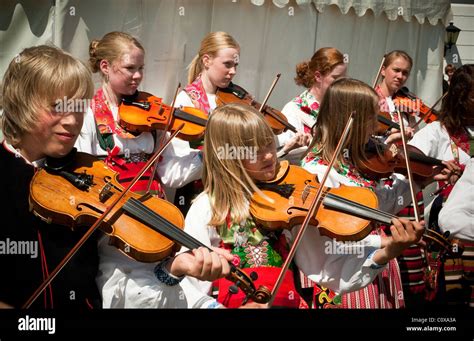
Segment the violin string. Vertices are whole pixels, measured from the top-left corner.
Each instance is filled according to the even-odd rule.
[[[196,248],[203,247],[207,249],[211,252],[213,252],[213,250],[195,238],[161,216],[153,211],[148,207],[144,205],[138,200],[132,197],[123,205],[123,209],[130,214],[141,220],[158,232],[166,237],[191,250]],[[242,278],[245,274],[229,262],[231,273],[238,273],[242,283]]]
[[[188,234],[183,231],[178,227],[153,211],[134,198],[130,198],[123,206],[124,210],[137,218],[142,220],[155,230],[168,238],[173,240],[190,249],[201,247],[208,247],[203,244]]]
[[[333,194],[331,193],[323,193],[321,198],[326,198],[326,196],[330,198],[338,200],[347,204],[351,204],[360,209],[366,210],[372,212],[370,213],[381,215],[387,218],[397,218],[397,216],[395,215],[369,207],[353,201]],[[302,191],[296,190],[292,193],[294,193],[301,196],[306,191]],[[317,188],[318,187],[309,185],[308,187],[310,188],[317,189]]]

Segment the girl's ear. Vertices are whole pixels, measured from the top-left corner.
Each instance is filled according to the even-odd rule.
[[[109,76],[110,69],[110,65],[108,61],[104,59],[102,59],[99,64],[100,69],[103,74],[107,77]]]
[[[202,58],[203,65],[206,70],[209,68],[212,63],[212,60],[213,58],[207,54],[204,54]]]
[[[322,75],[319,71],[315,71],[314,76],[315,81],[316,83],[321,84],[323,76]]]

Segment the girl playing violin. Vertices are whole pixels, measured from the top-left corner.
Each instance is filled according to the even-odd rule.
[[[240,56],[240,47],[238,43],[232,36],[225,32],[219,31],[209,33],[201,42],[200,48],[198,53],[193,59],[189,66],[188,77],[188,84],[183,91],[179,93],[175,103],[176,106],[192,106],[201,109],[209,114],[217,106],[216,99],[216,93],[219,88],[226,88],[230,83],[237,72]]]
[[[238,104],[229,104],[216,109],[210,117],[206,129],[204,143],[204,165],[203,178],[204,190],[193,203],[186,217],[185,231],[207,245],[229,249],[234,255],[233,263],[250,273],[255,272],[262,283],[271,289],[275,282],[288,251],[288,246],[299,227],[284,231],[271,232],[256,225],[250,213],[250,205],[252,194],[259,191],[256,183],[268,181],[275,178],[278,168],[274,138],[272,131],[261,114],[249,106]],[[381,270],[377,268],[398,254],[400,250],[419,239],[423,230],[422,225],[395,221],[394,230],[403,232],[403,237],[397,235],[390,239],[382,240],[380,236],[368,236],[361,243],[361,254],[330,254],[325,252],[325,244],[334,242],[329,238],[321,235],[316,227],[310,228],[306,233],[301,244],[296,253],[296,265],[314,281],[343,292],[357,290],[371,282]],[[210,293],[212,287],[216,288],[218,301],[229,307],[236,307],[242,304],[242,295],[231,289],[225,279],[213,283],[196,280],[188,277],[181,283],[187,295],[192,296],[191,291],[197,288],[203,293]],[[305,303],[299,296],[291,273],[287,273],[275,300],[275,305],[294,308],[305,307]]]
[[[128,34],[121,32],[112,32],[107,34],[100,40],[91,41],[89,63],[93,72],[100,72],[102,79],[101,86],[94,95],[92,105],[87,109],[82,130],[76,146],[80,151],[103,157],[110,168],[119,173],[119,181],[125,186],[141,169],[149,157],[159,146],[163,131],[145,132],[135,136],[118,126],[119,115],[118,108],[123,98],[132,98],[137,94],[143,75],[145,51],[140,42]],[[172,258],[158,264],[137,262],[125,255],[116,248],[108,244],[108,236],[99,239],[100,273],[97,280],[103,299],[103,306],[109,308],[114,307],[147,308],[162,307],[166,304],[170,307],[185,307],[187,303],[175,286],[181,281],[175,275],[181,276],[185,274],[208,278],[216,278],[227,274],[229,270],[225,257],[220,257],[205,250],[196,250],[193,257],[189,254],[182,258]],[[174,153],[173,146],[169,146],[164,152],[157,168],[158,178],[153,179],[151,193],[160,196],[164,196],[160,181],[166,186],[176,187],[199,178],[202,166],[199,151],[188,149],[185,154],[181,149],[180,158]],[[138,192],[145,192],[151,173],[150,169],[131,190]]]
[[[124,186],[133,178],[135,173],[143,166],[147,159],[159,146],[164,131],[144,132],[137,135],[129,133],[118,124],[119,116],[118,108],[123,98],[132,98],[138,94],[138,88],[143,78],[145,51],[139,41],[126,33],[120,32],[112,32],[107,34],[100,40],[92,40],[89,50],[90,54],[89,62],[93,73],[100,72],[102,79],[101,87],[97,91],[94,96],[92,105],[87,111],[82,131],[76,145],[80,151],[104,157],[107,164],[121,175],[119,179]],[[165,151],[157,169],[158,178],[153,180],[151,189],[153,194],[163,197],[163,189],[160,182],[167,186],[175,188],[199,178],[202,165],[199,151],[189,150],[177,158],[171,145]],[[151,170],[134,186],[133,191],[146,191]]]
[[[384,61],[380,73],[382,77],[382,81],[375,88],[380,100],[380,111],[390,113],[391,119],[394,122],[398,122],[397,109],[403,110],[397,107],[394,101],[394,98],[397,93],[405,84],[410,74],[413,63],[412,59],[405,51],[395,50],[388,53],[384,56]],[[405,134],[410,138],[414,135],[414,130],[409,127],[415,125],[415,117],[406,112],[402,112],[403,116],[405,129]],[[399,132],[393,129],[387,132],[387,134],[391,135],[389,142],[400,139]],[[410,111],[415,108],[404,108]]]
[[[190,106],[198,108],[210,114],[216,108],[217,104],[216,94],[218,90],[227,88],[231,83],[236,74],[240,59],[240,46],[236,40],[226,32],[219,31],[208,33],[201,42],[200,49],[190,64],[188,74],[188,85],[178,95],[174,106]],[[199,181],[177,190],[175,203],[184,213],[188,210],[192,198],[198,193],[202,191],[202,185]],[[292,138],[287,147],[282,152],[301,146],[300,141],[302,137],[298,133],[298,136]],[[185,149],[187,143],[183,141],[176,141],[175,144],[178,148],[183,145]],[[198,144],[202,147],[202,139]]]
[[[396,110],[402,108],[398,108],[394,101],[396,94],[405,84],[410,74],[413,63],[412,59],[405,51],[395,50],[388,53],[384,56],[384,62],[381,69],[382,82],[374,88],[379,97],[380,111],[389,113],[391,120],[398,123],[399,119]],[[423,303],[425,294],[426,286],[424,276],[426,269],[426,252],[418,245],[413,245],[405,251],[398,259],[401,270],[402,282],[404,287],[406,303],[416,305]],[[406,138],[411,138],[415,131],[409,126],[415,124],[415,117],[406,112],[402,112]],[[400,132],[395,129],[387,130],[386,144],[394,143],[399,143],[401,138]],[[409,219],[414,219],[414,212],[413,203],[397,212],[397,216]],[[424,207],[423,194],[421,191],[417,193],[417,204],[420,213],[420,217],[424,218]]]
[[[240,56],[240,47],[238,43],[232,36],[225,32],[219,31],[209,33],[201,42],[199,51],[193,59],[188,67],[188,85],[178,95],[175,102],[175,107],[184,106],[188,106],[198,108],[209,114],[217,107],[216,96],[217,88],[226,88],[230,83],[236,74]],[[185,215],[189,208],[192,200],[195,195],[202,191],[202,185],[200,181],[196,181],[176,190],[176,195],[175,204]],[[184,149],[189,148],[189,142],[177,140],[173,142],[177,149]],[[196,141],[192,146],[202,148],[203,139]]]
[[[379,209],[386,212],[398,212],[411,201],[408,184],[405,180],[394,175],[392,186],[386,186],[381,182],[377,182],[369,179],[361,173],[361,160],[367,159],[365,147],[377,124],[378,106],[378,97],[374,90],[364,83],[353,79],[343,78],[336,81],[328,88],[321,104],[317,121],[313,131],[313,141],[309,148],[310,152],[303,161],[304,168],[320,177],[324,174],[331,156],[341,135],[344,125],[352,111],[356,111],[354,122],[345,145],[345,150],[337,160],[337,166],[330,172],[327,186],[336,187],[341,185],[365,187],[375,191],[379,200]],[[394,258],[410,245],[418,241],[421,235],[417,234],[417,238],[412,238],[410,242],[405,243],[392,254],[392,259],[387,260],[388,265],[374,281],[362,290],[342,295],[341,300],[333,298],[333,304],[339,304],[345,308],[398,308],[404,306],[403,291],[397,262]],[[404,225],[399,231],[390,226],[391,238],[397,238],[399,233],[410,233],[410,223],[417,228],[423,226],[415,222],[411,223],[404,219],[399,219]],[[385,234],[380,230],[374,230],[372,235],[379,235],[385,240]],[[437,179],[446,177],[440,174]]]
[[[306,146],[311,142],[311,129],[316,122],[321,101],[327,89],[332,83],[335,80],[346,75],[347,67],[342,53],[337,49],[330,47],[325,47],[319,49],[315,52],[310,60],[299,63],[296,67],[296,71],[295,84],[306,87],[306,90],[298,96],[294,98],[283,107],[282,112],[288,119],[289,123],[293,124],[299,132],[304,133],[300,135],[300,144],[302,147],[291,152],[287,159],[293,163],[298,164],[306,151]],[[278,142],[284,152],[289,149],[291,144],[290,140],[295,137],[295,133],[288,131],[278,136]]]
[[[453,160],[459,166],[450,173],[451,181],[445,184],[440,182],[440,195],[433,203],[430,214],[430,220],[437,222],[437,213],[441,208],[443,203],[449,196],[452,189],[452,185],[461,175],[465,165],[469,163],[472,155],[470,151],[470,137],[466,129],[470,126],[474,126],[474,64],[467,64],[456,70],[452,77],[448,92],[442,106],[440,120],[428,124],[415,134],[409,144],[414,146],[429,156],[444,160]],[[445,264],[446,289],[449,301],[460,302],[460,297],[456,297],[456,289],[464,284],[459,284],[464,280],[459,271],[459,265],[464,261],[460,258],[448,258]],[[458,236],[466,246],[462,258],[467,259],[467,264],[469,255],[474,248],[474,244],[471,240]],[[465,272],[471,271],[468,265]],[[442,231],[444,226],[440,225]],[[471,294],[471,305],[472,303],[472,292]],[[457,218],[452,218],[454,222]]]
[[[81,237],[82,233],[63,226],[51,224],[30,212],[28,203],[30,190],[30,182],[37,169],[43,167],[46,157],[57,158],[65,156],[71,151],[80,132],[83,120],[84,110],[76,106],[74,111],[67,111],[56,104],[65,97],[82,104],[93,96],[93,86],[89,69],[79,61],[56,47],[42,45],[25,49],[10,62],[3,79],[1,128],[5,139],[0,149],[0,189],[7,200],[1,205],[2,227],[0,231],[0,240],[11,248],[12,252],[1,254],[0,263],[3,274],[0,284],[0,300],[16,308],[20,308]],[[96,240],[92,239],[78,252],[32,305],[35,309],[100,307],[100,298],[95,281],[98,264]],[[29,245],[22,252],[20,245]]]

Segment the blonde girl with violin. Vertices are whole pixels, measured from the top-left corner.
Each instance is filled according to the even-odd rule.
[[[391,186],[385,186],[383,182],[369,179],[362,171],[364,165],[363,161],[368,159],[365,148],[377,125],[378,105],[379,100],[375,91],[363,82],[348,78],[341,78],[333,83],[328,89],[322,101],[317,122],[313,129],[313,141],[309,148],[309,152],[303,161],[303,167],[321,178],[326,170],[329,161],[351,112],[356,111],[354,123],[343,148],[344,152],[338,157],[335,167],[330,171],[327,186],[334,187],[341,185],[363,187],[374,191],[378,197],[379,209],[385,212],[396,213],[411,202],[409,185],[405,179],[393,174]],[[338,298],[333,298],[332,303],[345,308],[399,308],[404,306],[403,292],[398,265],[394,257],[399,256],[404,249],[419,240],[421,236],[418,232],[423,230],[422,225],[415,222],[411,223],[404,219],[399,219],[405,226],[395,225],[390,227],[391,237],[386,237],[382,230],[377,229],[372,232],[371,236],[378,236],[384,240],[393,240],[402,235],[415,233],[417,237],[397,248],[385,262],[377,262],[383,270],[373,282],[361,290],[345,294]],[[412,232],[413,227],[407,228],[412,223],[418,233]],[[438,174],[437,179],[445,178],[444,174]],[[380,252],[376,251],[374,257]],[[415,188],[421,188],[415,184]]]
[[[0,258],[0,264],[3,274],[0,283],[0,301],[16,308],[21,308],[36,290],[82,236],[83,230],[73,230],[69,227],[46,223],[47,217],[41,219],[29,210],[30,183],[36,171],[45,166],[46,158],[62,158],[70,153],[81,130],[84,114],[84,107],[76,106],[73,111],[66,111],[70,108],[56,106],[64,97],[82,103],[93,96],[93,85],[90,72],[84,64],[67,53],[53,46],[41,45],[24,49],[10,63],[3,77],[2,100],[3,113],[0,117],[1,127],[4,139],[0,148],[0,189],[5,199],[0,207],[2,226],[0,230],[0,240],[9,241],[9,245],[28,244],[27,254],[16,253],[2,254]],[[86,309],[100,306],[100,296],[95,281],[98,266],[97,241],[94,237],[85,244],[30,307],[36,309]]]
[[[474,125],[474,64],[466,64],[457,69],[453,74],[448,92],[443,102],[439,120],[428,124],[415,134],[409,144],[415,147],[428,156],[443,160],[453,160],[458,167],[450,173],[452,181],[445,183],[439,182],[439,190],[440,194],[433,204],[430,213],[430,220],[437,222],[438,213],[444,203],[449,197],[454,183],[464,171],[465,166],[471,162],[472,154],[472,135],[466,130]],[[451,303],[469,302],[473,306],[474,286],[468,275],[472,270],[472,262],[469,258],[474,249],[474,244],[468,236],[453,230],[451,238],[460,239],[465,248],[462,257],[450,256],[444,265],[445,269],[446,290],[447,292],[446,299]],[[439,227],[444,233],[447,229],[440,221]],[[452,221],[457,221],[455,216],[451,216]]]
[[[188,67],[188,85],[178,95],[175,106],[191,106],[202,110],[209,114],[217,107],[216,96],[217,88],[227,88],[236,74],[238,65],[240,60],[240,45],[232,36],[225,32],[219,31],[212,32],[205,36],[201,42],[200,49]]]
[[[250,207],[252,194],[259,191],[257,184],[274,179],[279,169],[273,133],[262,115],[252,107],[239,104],[230,104],[217,108],[209,118],[204,138],[204,166],[203,177],[204,191],[194,201],[186,217],[185,231],[206,245],[230,250],[234,256],[232,263],[241,268],[249,274],[253,272],[258,276],[259,285],[265,285],[271,290],[279,274],[294,235],[299,230],[298,226],[288,230],[267,230],[258,225],[250,213]],[[412,243],[420,238],[422,230],[422,225],[396,221],[397,231],[406,228],[403,238],[382,241],[381,236],[370,236],[361,241],[361,254],[329,254],[324,251],[327,243],[332,243],[331,239],[321,235],[316,227],[311,227],[307,230],[300,247],[296,252],[295,264],[314,281],[330,287],[338,292],[346,292],[360,289],[375,279],[381,270],[374,265],[386,263],[390,259],[397,255],[399,249],[404,248],[407,242]],[[186,293],[197,289],[204,294],[210,294],[213,290],[219,301],[228,307],[237,307],[241,305],[244,298],[242,293],[228,287],[232,284],[223,279],[215,282],[202,281],[187,277],[181,282]],[[275,298],[274,305],[295,308],[307,307],[305,303],[298,294],[292,273],[288,272],[285,276],[283,283]]]
[[[299,164],[311,140],[311,128],[316,122],[321,101],[328,87],[337,79],[346,76],[347,66],[343,54],[335,48],[329,47],[325,47],[317,50],[313,55],[310,60],[299,63],[296,67],[296,76],[294,80],[296,84],[305,88],[304,92],[294,98],[283,107],[282,112],[288,120],[301,134],[300,138],[302,147],[291,151],[290,155],[284,157],[293,163]],[[295,133],[288,131],[278,136],[278,142],[284,152],[287,150]]]
[[[178,95],[175,102],[175,107],[186,106],[201,109],[209,115],[217,106],[216,95],[218,88],[226,88],[230,83],[237,72],[237,68],[240,58],[240,47],[238,43],[230,34],[220,31],[215,32],[210,32],[201,42],[200,49],[189,65],[187,78],[189,82],[185,87]],[[196,181],[176,190],[174,203],[185,215],[189,208],[192,200],[198,193],[202,191],[202,185],[200,181]],[[177,150],[185,150],[189,149],[189,142],[177,140],[172,142]],[[192,147],[202,148],[202,139],[191,143]]]
[[[217,106],[216,94],[219,88],[223,89],[228,87],[231,83],[237,72],[237,68],[240,61],[240,44],[229,34],[222,31],[211,32],[205,36],[201,42],[199,50],[188,67],[188,85],[178,95],[176,101],[175,106],[191,106],[202,110],[210,115]],[[199,181],[178,190],[175,203],[185,213],[189,207],[191,199],[196,194],[202,191],[202,185]],[[302,137],[298,136],[289,143],[288,149],[301,146],[298,142]],[[176,141],[176,146],[186,148],[187,143],[180,141]],[[202,147],[202,140],[196,142],[192,145]]]
[[[108,166],[119,174],[119,182],[125,186],[132,180],[145,164],[149,156],[160,147],[164,131],[144,132],[137,135],[129,133],[119,125],[119,108],[122,98],[133,99],[138,93],[138,88],[143,78],[145,50],[137,39],[124,32],[110,32],[101,39],[91,41],[89,63],[93,72],[100,72],[102,79],[101,87],[96,92],[84,118],[84,124],[76,145],[79,151],[103,157]],[[107,235],[99,239],[100,271],[97,280],[103,299],[103,308],[134,308],[185,307],[187,303],[180,291],[179,282],[183,275],[193,275],[202,278],[217,278],[227,274],[229,270],[224,254],[220,257],[203,249],[199,249],[182,257],[171,258],[158,264],[137,262],[109,244]],[[202,165],[199,151],[188,149],[185,154],[182,150],[179,158],[176,154],[171,144],[163,153],[156,170],[157,177],[152,180],[151,193],[163,197],[162,183],[166,186],[174,187],[181,186],[200,177]],[[145,193],[152,171],[148,170],[142,178],[131,190]],[[206,304],[212,304],[213,300],[205,300]]]

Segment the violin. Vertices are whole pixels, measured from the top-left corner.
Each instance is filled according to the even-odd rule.
[[[427,124],[437,120],[440,114],[438,111],[425,105],[422,100],[412,93],[406,87],[402,87],[395,95],[393,99],[394,103],[399,110],[403,112],[416,112],[421,118]]]
[[[30,184],[30,207],[34,214],[46,222],[59,224],[75,229],[84,225],[93,225],[99,216],[105,212],[105,207],[115,200],[117,196],[122,194],[123,188],[117,181],[118,174],[107,168],[106,164],[93,156],[83,153],[78,153],[75,148],[65,159],[48,159],[46,166],[35,174]],[[142,262],[155,262],[163,259],[178,250],[181,245],[193,249],[200,247],[207,247],[183,231],[184,219],[179,209],[165,200],[146,195],[142,196],[128,191],[104,218],[99,228],[110,236],[110,243],[118,248],[128,256]],[[270,291],[262,285],[257,289],[253,282],[257,277],[256,273],[248,274],[231,264],[230,274],[226,278],[235,283],[236,287],[242,290],[246,296],[245,303],[249,298],[258,303],[266,303],[269,299]],[[41,291],[37,291],[32,297],[36,298]],[[30,299],[25,306],[29,306],[34,299]],[[56,274],[60,270],[54,269]]]
[[[407,175],[407,170],[405,157],[399,148],[394,143],[390,147],[371,138],[366,146],[366,151],[368,156],[367,160],[360,160],[359,168],[361,172],[371,179],[380,179],[389,177],[394,172]],[[434,175],[433,166],[443,166],[442,161],[437,159],[426,156],[414,146],[407,146],[409,150],[408,154],[414,177],[419,180],[427,179]]]
[[[208,115],[202,110],[192,107],[185,107],[175,108],[173,114],[172,107],[163,103],[161,98],[152,95],[146,92],[138,92],[132,96],[125,96],[122,100],[119,106],[119,123],[121,127],[132,133],[137,134],[143,132],[147,132],[166,129],[168,121],[172,115],[170,126],[170,130],[174,132],[181,123],[186,123],[177,137],[187,141],[191,141],[202,138],[204,135]]]
[[[285,115],[279,111],[265,104],[262,108],[261,104],[254,100],[250,94],[243,88],[231,82],[227,88],[218,88],[216,94],[216,101],[218,106],[220,106],[231,103],[238,103],[250,105],[258,110],[263,114],[266,121],[272,129],[275,135],[278,135],[287,130],[297,133],[297,131],[295,127],[289,123]]]
[[[308,212],[309,207],[319,187],[320,187],[315,175],[300,167],[292,165],[287,161],[282,161],[277,175],[273,181],[257,184],[263,194],[274,200],[274,204],[270,204],[261,194],[254,193],[251,200],[250,211],[256,223],[266,229],[270,230],[284,228],[290,229],[297,224],[301,224]],[[351,187],[342,185],[338,188],[325,188],[324,193],[324,199],[315,216],[310,218],[310,224],[319,228],[321,234],[343,241],[361,240],[370,233],[372,226],[368,220],[361,218],[357,208],[347,202],[358,202],[370,207],[377,207],[378,200],[375,194],[368,189],[359,187]]]
[[[133,198],[124,204],[123,209],[132,216],[151,225],[156,226],[159,232],[183,246],[189,249],[195,249],[201,247],[206,248],[212,252],[210,248],[182,230],[155,213],[149,208],[143,205],[136,199]],[[260,286],[257,290],[253,282],[258,279],[258,274],[254,272],[247,273],[230,263],[230,273],[226,278],[236,284],[228,289],[236,293],[238,289],[241,289],[245,295],[243,305],[250,299],[257,303],[267,303],[270,298],[270,290],[264,286]]]
[[[91,226],[117,196],[121,194],[123,188],[118,181],[118,174],[107,167],[104,162],[91,155],[74,151],[65,158],[61,159],[48,159],[44,168],[35,173],[30,185],[30,208],[36,216],[49,223],[54,223],[76,229],[82,226]],[[141,262],[156,262],[170,255],[178,249],[175,243],[161,235],[154,226],[150,226],[126,214],[121,206],[133,198],[137,200],[142,207],[149,209],[164,217],[168,221],[182,229],[184,225],[184,218],[179,209],[165,200],[150,196],[143,198],[138,194],[128,191],[121,200],[121,204],[115,206],[100,225],[101,230],[110,236],[110,243],[115,246],[127,255]]]
[[[375,222],[391,226],[393,218],[398,218],[397,216],[378,210],[378,199],[374,192],[365,188],[342,185],[338,188],[327,188],[324,193],[322,203],[315,216],[311,218],[310,224],[319,228],[321,234],[340,241],[359,241],[369,234],[373,226],[370,222]],[[291,228],[301,222],[307,212],[308,206],[320,185],[315,176],[299,166],[289,165],[288,161],[281,161],[278,175],[272,181],[258,184],[264,194],[275,200],[275,204],[271,205],[256,193],[252,196],[251,207],[251,213],[257,224],[267,229],[273,230],[279,228]],[[431,229],[426,229],[423,237],[431,249],[442,250],[452,253],[454,247],[448,239],[449,233],[442,235]]]
[[[400,130],[400,126],[397,123],[393,122],[390,114],[391,113],[380,111],[377,117],[378,121],[378,125],[376,133],[379,135],[384,135],[387,131],[388,130],[393,128],[399,130]]]

